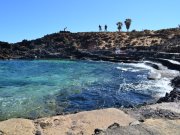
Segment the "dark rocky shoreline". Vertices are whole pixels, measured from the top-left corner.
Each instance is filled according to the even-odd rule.
[[[127,60],[140,60],[146,58],[163,58],[172,59],[180,61],[180,29],[175,28],[171,29],[167,29],[155,31],[145,30],[146,31],[126,32],[95,32],[73,33],[64,33],[62,32],[51,34],[35,40],[24,40],[20,42],[12,44],[5,42],[0,42],[0,59],[37,59],[58,58],[62,59],[66,58],[71,59],[90,59],[114,61]],[[117,55],[114,51],[118,49],[122,49],[123,53]]]
[[[180,77],[179,75],[177,76],[171,80],[171,85],[173,88],[173,89],[170,93],[166,93],[166,95],[165,96],[160,98],[157,102],[157,103],[170,102],[179,102],[180,100]],[[158,62],[162,64],[162,65],[167,67],[168,69],[180,71],[180,64],[177,64],[173,63],[166,59],[153,59],[154,62]],[[147,65],[148,65],[158,70],[159,70],[159,69],[158,65],[150,63],[147,63]]]
[[[171,84],[174,88],[170,93],[166,93],[165,97],[161,97],[157,102],[157,103],[168,102],[176,102],[180,101],[180,76],[178,76],[174,78],[171,82]]]

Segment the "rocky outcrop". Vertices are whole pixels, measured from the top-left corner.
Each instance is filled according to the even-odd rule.
[[[123,126],[127,126],[130,123],[134,121],[135,121],[135,119],[121,111],[122,110],[114,109],[113,108],[111,109],[97,110],[88,112],[82,112],[75,114],[64,116],[59,116],[48,118],[39,119],[34,122],[39,123],[43,133],[48,135],[49,134],[57,135],[62,134],[60,135],[69,134],[83,134],[88,135],[92,134],[95,128],[101,128],[105,129],[114,122],[116,122]],[[57,130],[59,129],[64,129],[62,130]]]
[[[171,93],[166,93],[165,97],[160,98],[157,102],[157,103],[168,102],[176,102],[180,101],[180,76],[175,77],[171,82],[171,84],[174,88],[175,89],[170,92]]]
[[[93,130],[97,128],[101,128],[105,129],[114,122],[118,123],[122,126],[126,126],[130,124],[132,122],[136,120],[130,116],[126,114],[122,111],[117,109],[111,108],[110,109],[98,110],[86,112],[82,112],[75,114],[68,115],[62,116],[58,116],[47,118],[38,119],[34,121],[22,119],[13,119],[2,122],[0,122],[0,132],[4,135],[56,135],[71,135],[69,134],[76,135],[80,135],[84,134],[86,135],[90,135],[95,131]]]
[[[94,135],[141,135],[170,135],[168,134],[175,135],[179,135],[180,131],[179,127],[180,121],[180,103],[170,102],[172,103],[165,103],[150,105],[143,106],[139,108],[128,109],[124,109],[125,112],[131,116],[137,119],[138,120],[131,123],[127,126],[122,126],[117,123],[111,125],[105,130],[97,130],[97,128],[94,132]],[[95,132],[98,131],[100,132]]]
[[[12,57],[12,51],[11,48],[12,50],[12,45],[6,42],[0,42],[0,59],[8,59]]]
[[[157,103],[168,102],[176,102],[180,101],[180,89],[176,89],[172,90],[170,93],[166,93],[165,97],[160,98],[157,102]]]
[[[0,135],[35,135],[36,133],[36,129],[34,124],[33,121],[24,119],[12,119],[2,122],[0,122]]]
[[[178,88],[176,89],[180,88],[180,76],[178,76],[174,78],[171,82],[173,87]]]
[[[96,135],[179,135],[180,131],[179,127],[180,121],[180,120],[175,121],[171,120],[153,119],[148,119],[143,123],[131,126],[115,126],[115,127],[112,125],[108,127],[105,131],[101,131],[97,133],[93,134]]]
[[[9,44],[4,42],[0,42],[0,59],[34,59],[55,58],[82,59],[105,60],[112,61],[116,61],[139,60],[145,58],[170,58],[180,60],[180,29],[167,29],[166,30],[152,31],[145,31],[123,32],[89,32],[79,33],[61,32],[48,35],[38,39],[29,41],[27,40],[13,44]],[[125,52],[120,55],[115,53],[116,48],[119,48]]]
[[[180,102],[170,102],[166,103],[159,103],[151,105],[147,105],[135,108],[129,109],[123,109],[126,113],[132,116],[140,121],[145,121],[143,120],[152,118],[157,119],[168,119],[173,120],[180,119]]]
[[[11,119],[6,121],[0,122],[0,135],[93,135],[91,134],[98,135],[142,135],[140,134],[147,135],[170,135],[168,134],[175,135],[179,135],[180,131],[179,124],[180,126],[180,119],[176,117],[172,119],[167,117],[168,118],[158,117],[150,117],[152,116],[142,118],[143,114],[142,112],[138,112],[133,109],[125,110],[123,111],[118,109],[112,108],[107,109],[98,110],[82,112],[76,114],[64,115],[38,119],[33,121],[25,119]],[[166,111],[173,113],[177,113],[177,115],[180,115],[179,109],[177,108],[177,104],[173,103],[166,103],[164,104],[159,104],[146,106],[146,109],[152,109],[148,111],[150,114],[151,110],[156,111],[160,109]],[[137,110],[146,110],[142,107]],[[139,116],[139,115],[141,115],[141,120]]]

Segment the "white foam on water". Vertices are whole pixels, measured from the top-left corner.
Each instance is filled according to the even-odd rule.
[[[130,69],[121,67],[115,67],[118,69],[124,71],[128,71]]]
[[[126,67],[117,67],[115,68],[123,71],[124,71],[137,72],[141,70],[137,69]]]
[[[168,78],[163,78],[161,79],[157,81],[156,81],[155,85],[158,89],[159,87],[158,92],[159,92],[157,96],[161,97],[165,96],[166,93],[168,92],[168,93],[173,90],[172,86],[170,84],[170,79]]]
[[[124,80],[124,84],[120,84],[120,85],[119,89],[127,91],[133,89],[137,91],[143,91],[143,93],[145,93],[147,92],[142,90],[153,90],[152,93],[156,93],[156,94],[152,96],[156,97],[160,97],[165,96],[166,93],[172,91],[173,89],[171,85],[171,79],[172,79],[178,75],[180,75],[179,71],[171,70],[159,63],[157,63],[149,61],[144,61],[144,62],[136,64],[136,63],[127,64],[127,65],[132,66],[136,68],[140,68],[141,69],[137,71],[144,70],[149,70],[149,73],[146,75],[140,75],[137,77],[145,77],[145,80],[147,80],[142,82],[137,85],[131,84],[126,84]],[[155,69],[154,68],[149,66],[145,64],[146,62],[153,63],[151,64],[156,64],[159,68],[159,70]],[[154,75],[154,80],[148,80],[147,81],[148,74],[151,75],[151,76]],[[131,72],[132,70],[134,68],[131,68]],[[120,69],[122,70],[122,68],[117,68]],[[136,70],[135,68],[134,70]]]
[[[131,72],[137,72],[141,70],[136,69],[132,69]]]
[[[161,74],[162,78],[164,77],[172,79],[173,78],[179,75],[180,75],[180,72],[175,70],[171,70],[159,63],[148,61],[144,61],[143,63],[133,64],[129,64],[132,66],[140,68],[149,70],[151,74],[152,71],[152,73],[156,73],[157,75],[160,74]],[[155,69],[154,68],[149,66],[144,63],[148,62],[156,65],[159,67],[159,70]]]
[[[173,60],[167,59],[163,59],[166,60],[174,64],[180,65],[180,62]]]
[[[124,83],[120,84],[119,88],[119,92],[126,91],[134,90],[135,91],[149,95],[149,93],[151,93],[153,97],[160,97],[165,96],[166,92],[170,92],[172,89],[173,91],[173,89],[170,84],[170,80],[166,78],[162,78],[164,79],[156,80],[150,80],[139,82],[138,84],[128,83],[127,84],[124,80]]]
[[[133,63],[127,64],[136,68],[139,68],[147,70],[153,70],[153,68],[147,65],[143,62],[141,63]]]

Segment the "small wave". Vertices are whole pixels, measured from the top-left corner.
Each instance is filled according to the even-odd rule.
[[[159,92],[157,96],[162,97],[163,95],[164,97],[167,92],[168,92],[168,93],[173,90],[172,86],[170,84],[170,79],[168,78],[163,78],[161,79],[157,81],[156,80],[155,86],[159,88],[158,92],[159,90]]]
[[[115,67],[118,69],[124,71],[128,71],[130,69],[121,67]]]
[[[137,69],[126,67],[116,67],[116,69],[118,69],[122,71],[124,71],[137,72],[141,70]]]
[[[161,78],[161,74],[157,72],[151,71],[150,73],[149,71],[147,78],[150,79],[157,80]]]
[[[128,65],[130,65],[134,67],[145,69],[153,69],[153,68],[145,64],[145,62],[143,62],[139,63],[135,64],[137,63],[131,63]]]
[[[166,60],[174,64],[180,65],[180,62],[173,60],[167,59],[163,59]]]
[[[140,68],[149,70],[151,75],[151,73],[154,74],[156,73],[159,77],[159,75],[160,73],[162,78],[164,77],[172,79],[173,78],[177,76],[178,75],[180,75],[180,72],[175,70],[171,70],[164,66],[160,63],[153,62],[149,61],[144,61],[144,62],[136,64],[129,64],[132,66]],[[148,62],[154,64],[158,66],[159,70],[155,69],[154,68],[149,66],[144,63]]]
[[[153,96],[151,97],[156,97],[156,98],[164,96],[167,93],[165,92],[169,92],[173,89],[170,84],[170,80],[167,78],[162,78],[164,79],[156,80],[148,80],[144,79],[143,81],[135,83],[129,83],[125,81],[119,85],[119,89],[118,92],[137,91],[135,92],[139,93],[143,93],[149,95]]]
[[[149,71],[147,75],[146,76],[140,75],[137,77],[145,77],[144,81],[140,82],[138,83],[140,84],[129,84],[124,81],[124,83],[122,84],[120,84],[119,90],[123,90],[122,89],[126,91],[131,90],[140,91],[144,93],[152,92],[153,93],[157,93],[154,95],[152,94],[152,96],[156,97],[160,97],[165,95],[166,93],[172,91],[170,90],[174,90],[173,89],[170,84],[172,79],[178,75],[180,74],[179,71],[171,70],[164,66],[160,63],[153,62],[149,61],[145,61],[137,64],[136,63],[126,64],[128,65],[136,68],[140,68],[138,69],[119,67],[117,68],[121,70],[127,71],[132,70],[130,71],[136,70],[134,71],[141,70],[147,70]],[[153,68],[153,67],[146,65],[146,62],[154,64],[158,66],[158,70]],[[147,78],[152,79],[154,80],[147,80]],[[151,90],[152,91],[148,91],[149,90],[147,89]],[[146,91],[142,91],[144,90],[148,90]]]

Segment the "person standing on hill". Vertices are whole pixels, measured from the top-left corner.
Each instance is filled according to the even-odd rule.
[[[107,30],[107,25],[104,26],[105,30],[106,32]]]
[[[99,25],[99,26],[99,30],[101,33],[102,29],[101,25]]]

